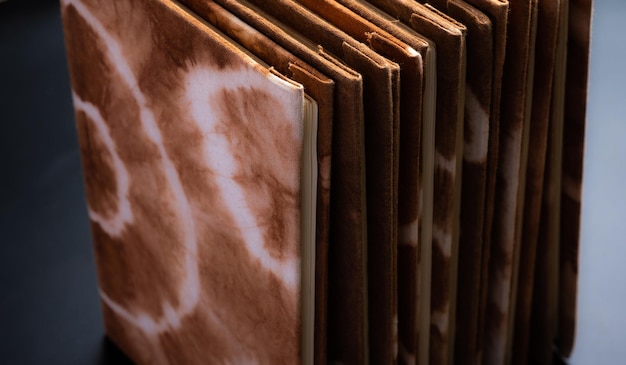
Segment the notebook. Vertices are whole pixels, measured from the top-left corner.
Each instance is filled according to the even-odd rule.
[[[137,364],[526,364],[551,364],[555,357],[568,357],[574,347],[578,250],[591,2],[587,0],[436,0],[431,2],[402,0],[126,0],[104,5],[94,0],[62,0],[62,10],[75,113],[106,335]]]
[[[485,321],[487,306],[487,298],[489,274],[489,265],[491,249],[491,233],[493,221],[495,198],[495,188],[499,149],[503,70],[506,50],[507,24],[509,3],[505,0],[466,0],[467,3],[477,8],[490,18],[493,31],[493,62],[492,85],[492,101],[491,105],[486,180],[486,191],[485,195],[481,258],[481,270],[478,288],[478,300],[475,343],[475,357],[467,360],[478,364],[482,363]],[[460,357],[456,357],[458,363]],[[471,337],[468,341],[472,342]]]
[[[510,342],[515,301],[514,290],[517,274],[524,195],[530,121],[534,64],[534,58],[536,27],[537,1],[533,0],[509,2],[509,14],[507,32],[506,54],[503,72],[498,169],[495,191],[495,197],[489,268],[489,281],[484,333],[485,338],[483,360],[486,364],[499,364],[509,360]]]
[[[451,310],[455,316],[454,337],[449,348],[451,362],[468,364],[474,361],[476,346],[478,312],[480,285],[481,264],[483,259],[483,235],[486,191],[491,129],[494,120],[491,116],[492,108],[492,89],[494,69],[493,50],[494,33],[491,21],[483,12],[463,1],[452,0],[436,6],[467,27],[466,41],[467,45],[467,63],[464,118],[464,135],[461,198],[459,248],[456,279],[457,295]]]
[[[89,211],[95,247],[106,334],[137,363],[312,363],[315,242],[316,140],[317,107],[315,101],[304,94],[303,87],[275,73],[211,28],[208,24],[174,2],[122,1],[107,5],[91,1],[69,0],[62,5]]]
[[[215,3],[207,2],[203,18],[222,31],[233,40],[253,53],[265,62],[274,66],[278,71],[303,85],[306,93],[318,101],[317,161],[318,165],[317,190],[315,260],[315,327],[314,331],[316,362],[324,363],[325,359],[327,295],[327,286],[329,206],[331,179],[330,175],[331,165],[331,141],[333,121],[333,97],[335,82],[308,64],[280,46]]]
[[[343,5],[388,32],[408,45],[421,55],[424,71],[422,98],[418,95],[407,101],[404,96],[401,103],[401,111],[413,104],[416,109],[419,105],[413,101],[415,97],[423,99],[423,115],[421,121],[422,131],[407,130],[407,123],[401,124],[398,223],[398,363],[415,363],[416,359],[420,327],[427,325],[423,331],[428,329],[430,314],[430,257],[431,247],[420,242],[431,242],[433,184],[434,135],[436,80],[436,53],[434,43],[379,9],[367,3],[353,0],[339,0]],[[421,149],[417,165],[409,150],[413,149],[415,133],[420,133]]]
[[[419,176],[421,153],[422,106],[423,62],[421,54],[403,41],[382,29],[335,1],[320,1],[298,0],[304,5],[347,33],[357,40],[365,44],[383,56],[400,65],[400,123],[398,132],[401,137],[399,155],[398,187],[397,226],[392,227],[399,253],[398,260],[403,258],[402,246],[407,246],[414,250],[407,253],[415,255],[418,242],[418,215],[419,202],[418,192],[421,187]],[[401,290],[415,290],[414,282],[410,288],[402,287],[398,277],[402,272],[398,261],[398,268],[392,276],[393,282],[386,286],[397,292],[390,297],[397,303],[392,303],[394,314],[389,335],[381,337],[381,331],[370,331],[370,363],[391,363],[397,360],[399,348],[397,336],[399,321],[397,301]],[[376,262],[374,256],[368,261],[378,266],[370,265],[369,276],[376,276],[390,269]],[[380,297],[380,289],[370,287],[370,292]],[[380,311],[370,306],[370,314],[373,310],[375,318]]]
[[[546,151],[548,143],[548,133],[551,123],[551,106],[554,101],[553,96],[557,88],[563,89],[564,85],[559,85],[557,79],[557,73],[563,71],[562,64],[557,67],[557,47],[562,48],[564,44],[558,41],[559,35],[564,34],[559,28],[559,21],[566,18],[562,11],[563,1],[540,1],[538,7],[537,36],[535,58],[535,68],[533,100],[530,129],[524,211],[517,291],[517,298],[513,339],[512,362],[519,364],[524,364],[528,362],[527,356],[530,333],[530,320],[533,297],[535,262],[541,217],[541,205],[544,182],[544,171],[546,163]]]
[[[399,69],[397,65],[389,61],[316,16],[294,2],[288,1],[251,1],[254,5],[284,21],[288,27],[301,34],[305,34],[315,43],[322,45],[363,76],[364,142],[366,180],[367,222],[367,273],[363,273],[367,283],[366,302],[361,302],[367,306],[365,328],[383,339],[393,337],[394,299],[393,274],[396,251],[393,228],[396,219],[395,208],[397,197],[397,160],[399,111]],[[362,344],[363,349],[362,354],[354,351],[348,351],[349,347],[339,348],[336,352],[331,344],[348,340],[343,336],[360,337],[360,332],[347,332],[339,339],[339,332],[336,339],[329,338],[329,359],[349,362],[356,361],[360,363],[359,356],[369,357],[371,361],[376,351],[370,351],[377,346],[370,341],[369,345]],[[345,273],[346,266],[335,269],[336,281],[345,280],[351,274]],[[347,297],[344,290],[334,290],[332,286],[328,288],[336,298]],[[343,327],[344,318],[340,317],[329,323]],[[341,310],[346,311],[354,311],[354,305]],[[376,275],[372,275],[372,268],[376,269]],[[376,251],[375,257],[369,253]],[[366,333],[364,342],[369,339]]]
[[[420,362],[442,363],[447,361],[451,320],[450,316],[451,302],[455,300],[453,291],[454,279],[452,264],[458,248],[458,214],[460,203],[460,174],[462,145],[465,57],[465,27],[428,6],[406,1],[399,1],[392,4],[384,1],[372,1],[374,5],[407,23],[416,31],[432,40],[438,45],[437,70],[437,112],[435,132],[434,188],[432,240],[432,263],[430,303],[430,336],[420,335],[420,343],[418,347]]]

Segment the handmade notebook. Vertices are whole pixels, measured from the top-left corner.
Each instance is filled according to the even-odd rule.
[[[532,311],[530,323],[530,337],[528,355],[530,361],[539,364],[548,364],[552,363],[554,343],[558,329],[559,285],[559,268],[561,199],[563,148],[565,88],[567,45],[567,31],[569,19],[565,16],[560,16],[558,22],[554,80],[550,113],[550,123],[548,133],[548,143],[546,157],[541,212],[541,219],[537,244],[540,249],[537,253],[536,258],[534,284],[532,296]],[[563,0],[560,4],[560,14],[567,14],[569,4],[568,0]]]
[[[564,70],[561,63],[557,68],[557,54],[562,53],[556,49],[564,46],[563,42],[558,42],[559,35],[564,34],[564,30],[559,28],[559,22],[566,18],[562,8],[565,1],[557,0],[539,1],[538,10],[533,101],[529,135],[528,159],[522,235],[520,246],[519,268],[517,288],[517,301],[516,305],[512,353],[512,362],[516,364],[528,364],[528,346],[530,334],[530,320],[533,297],[535,262],[541,217],[541,205],[544,182],[544,170],[546,163],[546,151],[548,143],[548,132],[551,121],[551,114],[554,90],[563,88],[565,84],[557,85],[557,73]]]
[[[239,19],[216,3],[206,2],[205,19],[236,42],[250,51],[266,63],[274,66],[280,72],[295,81],[302,84],[306,93],[318,101],[317,159],[318,163],[315,256],[315,327],[314,331],[315,345],[315,363],[325,363],[325,359],[327,296],[327,288],[329,205],[331,179],[330,175],[331,165],[331,140],[333,120],[333,95],[335,82],[320,72]]]
[[[537,5],[537,0],[510,1],[506,51],[502,87],[500,135],[497,179],[495,189],[495,199],[489,268],[489,281],[484,333],[485,337],[483,361],[488,364],[500,364],[508,361],[513,323],[515,298],[514,291],[519,252],[525,183],[526,159],[527,155],[533,79]]]
[[[465,0],[468,4],[472,5],[489,17],[492,24],[493,36],[492,100],[491,105],[486,177],[483,228],[481,249],[480,274],[477,294],[478,298],[475,339],[470,338],[465,340],[475,343],[474,358],[467,358],[467,364],[482,364],[484,337],[484,330],[487,305],[487,299],[489,276],[489,266],[491,247],[491,237],[495,200],[495,188],[500,139],[501,108],[503,71],[506,49],[507,25],[509,3],[505,0]],[[462,353],[458,353],[454,361],[459,364],[464,364]],[[463,345],[456,342],[458,347]],[[460,338],[459,341],[465,341]]]
[[[357,361],[363,361],[366,355],[365,300],[365,249],[365,179],[363,145],[363,94],[362,77],[322,49],[309,42],[302,42],[303,38],[296,33],[286,31],[277,20],[265,16],[262,12],[255,10],[236,1],[226,0],[219,3],[243,20],[258,29],[279,44],[328,75],[332,75],[335,81],[335,94],[333,132],[333,162],[331,170],[332,179],[328,268],[329,279],[327,304],[328,310],[327,343],[324,344],[329,360],[335,358],[339,352],[355,354]],[[205,1],[187,1],[201,16],[208,11]]]
[[[550,364],[556,355],[569,356],[574,343],[580,205],[591,4],[589,0],[437,0],[430,1],[387,0],[137,0],[103,3],[92,0],[62,0],[63,20],[106,333],[135,362],[141,364]]]
[[[412,249],[408,254],[415,254],[418,241],[418,214],[419,202],[418,191],[421,187],[419,176],[421,153],[422,105],[423,63],[421,55],[414,49],[399,39],[348,9],[335,1],[297,0],[359,41],[369,45],[372,49],[400,66],[400,123],[398,133],[403,137],[400,141],[398,181],[398,222],[396,227],[390,227],[396,232],[399,255],[398,260],[403,259],[401,248],[406,245]],[[399,349],[397,334],[399,325],[398,304],[392,302],[394,314],[389,336],[381,336],[380,331],[370,331],[370,363],[388,364],[397,361]],[[393,282],[386,286],[394,292],[397,286],[398,294],[392,293],[391,298],[397,302],[401,290],[415,290],[414,286],[407,288],[399,286],[398,276],[402,273],[399,266],[394,271],[394,262],[391,267],[384,261],[376,262],[376,248],[370,245],[372,254],[369,259],[370,265],[369,276],[379,276],[386,271],[392,271]],[[380,298],[381,289],[370,286],[370,292]],[[372,307],[370,318],[380,312],[376,307]],[[374,320],[370,319],[370,325]]]
[[[436,68],[435,44],[430,41],[386,13],[366,3],[355,0],[338,0],[344,5],[408,45],[421,55],[424,72],[422,94],[407,94],[406,81],[401,83],[401,125],[398,218],[398,364],[415,363],[420,330],[427,333],[430,317],[430,245],[420,244],[431,241],[433,184],[434,132],[435,118]],[[415,98],[423,99],[422,106],[421,131],[417,131],[408,118],[402,115],[412,108],[418,108],[420,102],[415,102]],[[417,143],[421,144],[421,152],[414,149]]]
[[[312,363],[316,156],[315,152],[316,104],[303,93],[303,88],[266,68],[176,3],[167,1],[119,1],[113,4],[69,0],[62,3],[77,120],[106,330],[110,337],[137,363]]]
[[[491,20],[476,8],[461,0],[451,0],[446,3],[439,4],[440,9],[467,27],[466,43],[467,47],[467,64],[465,98],[465,115],[461,199],[459,248],[456,279],[457,292],[456,301],[452,302],[451,312],[455,314],[455,325],[452,333],[454,337],[449,348],[451,361],[470,365],[474,360],[476,342],[480,283],[481,265],[483,258],[483,229],[489,148],[490,124],[495,124],[491,116],[493,72],[493,30]]]
[[[367,212],[367,256],[368,272],[363,274],[367,281],[367,303],[363,301],[361,305],[367,305],[367,323],[362,327],[376,334],[385,344],[393,335],[395,308],[394,270],[396,251],[395,240],[393,228],[396,220],[397,188],[397,161],[399,110],[399,70],[397,66],[324,21],[294,2],[286,0],[252,1],[254,5],[284,21],[287,26],[302,34],[306,34],[313,42],[323,45],[363,76],[364,134]],[[361,363],[358,356],[367,356],[374,362],[377,355],[376,344],[370,339],[369,346],[363,346],[363,354],[351,351],[344,347],[335,352],[329,343],[329,359],[343,361]],[[348,267],[344,266],[330,271],[332,276],[335,271],[334,282],[348,279],[355,274],[344,272]],[[335,290],[330,286],[329,296],[348,298],[345,291]],[[349,336],[361,336],[359,332],[346,332],[339,341],[346,341]],[[332,325],[342,326],[343,318],[338,317]],[[343,311],[355,310],[357,302]],[[349,284],[346,289],[351,290]]]
[[[458,222],[462,141],[465,70],[465,27],[440,13],[431,7],[407,1],[390,2],[374,1],[375,5],[406,22],[416,31],[434,41],[438,45],[437,70],[437,114],[435,136],[435,148],[432,256],[430,336],[420,335],[420,363],[424,363],[428,357],[431,363],[447,363],[449,346],[450,326],[453,322],[450,318],[451,301],[455,301],[453,291],[453,264],[457,248],[458,236]]]
[[[589,72],[589,55],[592,7],[592,0],[569,0],[565,95],[563,145],[560,234],[559,269],[559,293],[557,347],[562,356],[569,357],[574,347],[576,323],[578,268],[581,217],[582,185],[587,91]]]

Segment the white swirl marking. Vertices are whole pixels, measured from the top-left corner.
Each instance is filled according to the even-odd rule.
[[[464,144],[463,156],[466,161],[476,163],[484,162],[487,157],[488,149],[489,127],[489,115],[482,107],[478,99],[471,89],[467,86],[466,91],[465,110],[467,115],[466,122],[469,126],[470,133],[469,140],[465,139]]]
[[[156,319],[141,311],[130,311],[112,300],[104,291],[100,290],[100,295],[104,303],[108,306],[117,314],[145,332],[152,334],[158,334],[170,328],[179,328],[182,318],[191,313],[199,301],[200,284],[198,263],[196,259],[197,253],[197,242],[195,225],[190,205],[184,192],[180,178],[163,144],[163,139],[153,113],[149,107],[146,98],[141,91],[135,76],[122,52],[119,43],[106,30],[100,21],[78,0],[63,0],[64,6],[72,5],[80,15],[90,26],[103,42],[107,51],[106,56],[131,92],[140,109],[140,118],[142,129],[157,147],[161,158],[161,167],[165,174],[172,192],[178,205],[177,213],[180,226],[183,232],[183,240],[185,248],[185,278],[179,289],[178,297],[179,307],[175,309],[166,301],[162,304],[165,315],[160,318]]]
[[[129,188],[129,175],[116,149],[116,145],[110,134],[109,129],[100,112],[93,104],[84,101],[77,95],[73,92],[73,103],[76,109],[84,112],[95,126],[97,131],[112,159],[117,185],[117,191],[118,211],[108,216],[95,211],[92,207],[88,206],[88,213],[91,220],[99,224],[106,233],[113,237],[117,237],[121,235],[126,225],[133,223],[134,218],[128,198]]]
[[[233,177],[239,172],[238,163],[233,154],[230,143],[224,134],[219,132],[220,121],[215,113],[209,106],[205,100],[214,100],[214,93],[226,90],[260,88],[264,87],[265,78],[260,73],[239,70],[235,71],[219,71],[212,69],[199,68],[191,71],[187,74],[187,84],[186,97],[190,104],[190,109],[193,117],[205,136],[204,143],[204,156],[211,170],[220,173],[215,175],[215,180],[224,202],[243,237],[243,241],[250,255],[256,259],[264,268],[272,273],[285,284],[288,289],[295,290],[300,281],[299,270],[300,261],[298,257],[288,257],[281,259],[275,259],[265,247],[263,230],[248,203],[245,196],[245,190]]]

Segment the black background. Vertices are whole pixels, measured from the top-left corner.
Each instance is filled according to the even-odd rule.
[[[128,362],[114,346],[104,339],[92,249],[82,179],[58,1],[10,1],[0,4],[0,364],[124,364]]]

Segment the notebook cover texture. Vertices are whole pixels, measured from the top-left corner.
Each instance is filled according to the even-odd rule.
[[[73,94],[105,324],[107,335],[137,363],[260,363],[293,364],[301,361],[300,262],[300,191],[303,103],[303,87],[280,78],[259,65],[180,7],[169,1],[117,1],[113,3],[71,0],[62,3]]]

